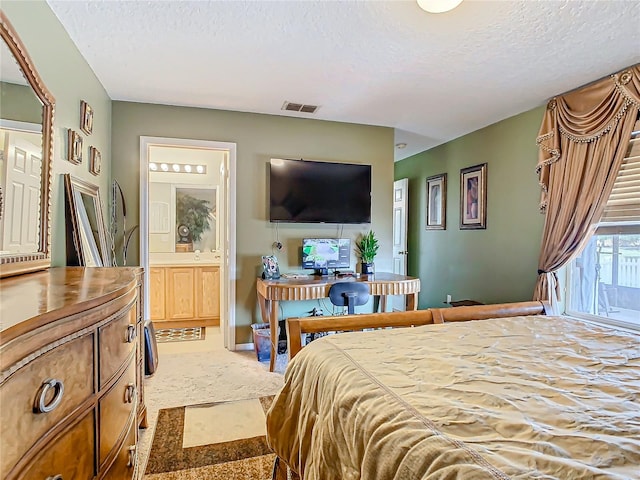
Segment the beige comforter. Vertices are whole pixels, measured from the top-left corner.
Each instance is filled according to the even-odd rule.
[[[306,480],[509,479],[640,479],[640,335],[560,317],[534,316],[434,325],[422,327],[335,335],[314,341],[300,352],[287,368],[285,385],[267,415],[267,440],[277,454]]]

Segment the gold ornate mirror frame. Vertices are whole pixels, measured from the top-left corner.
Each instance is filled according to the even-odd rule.
[[[45,269],[51,265],[50,240],[51,188],[51,161],[53,157],[53,124],[55,100],[44,84],[18,35],[4,13],[0,10],[0,35],[14,57],[27,81],[42,104],[42,167],[41,176],[38,248],[36,252],[0,255],[0,277],[15,275]]]

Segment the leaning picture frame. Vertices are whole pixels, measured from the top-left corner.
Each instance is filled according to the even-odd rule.
[[[443,173],[437,175],[431,176],[426,179],[426,196],[425,223],[425,229],[430,230],[446,230],[446,202],[447,174]]]
[[[461,169],[460,174],[460,229],[486,229],[487,203],[487,163],[481,164]]]

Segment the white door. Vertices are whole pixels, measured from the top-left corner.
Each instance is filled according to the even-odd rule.
[[[30,134],[7,132],[5,136],[7,157],[5,161],[6,169],[5,173],[6,185],[4,212],[5,219],[1,250],[13,253],[26,253],[38,251],[40,194],[42,161],[41,156],[41,148],[26,140]],[[40,140],[39,136],[35,137]]]
[[[406,275],[407,269],[407,230],[408,202],[407,198],[408,192],[408,179],[404,178],[394,182],[393,201],[393,272],[402,275]],[[403,311],[406,309],[405,304],[405,296],[391,296],[391,303],[393,311]]]

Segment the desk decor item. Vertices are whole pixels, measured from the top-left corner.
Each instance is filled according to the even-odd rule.
[[[437,175],[426,178],[426,190],[427,194],[426,211],[426,224],[425,228],[428,230],[446,230],[446,185],[447,173]]]
[[[486,229],[487,180],[487,163],[461,169],[460,178],[460,229]]]
[[[67,160],[75,164],[80,164],[82,160],[83,138],[75,131],[71,129],[68,129],[67,156]]]
[[[81,101],[80,124],[80,128],[85,134],[89,135],[92,133],[93,121],[93,110],[89,104],[85,101]]]
[[[262,279],[279,279],[280,275],[277,257],[273,255],[267,256],[262,256],[262,262],[263,268]]]
[[[366,234],[362,235],[356,242],[356,252],[361,260],[361,274],[373,274],[375,270],[374,267],[374,260],[379,248],[379,244],[374,232],[371,230]]]
[[[99,175],[101,170],[101,154],[97,148],[90,146],[89,150],[90,154],[89,170],[91,174],[95,175]]]

